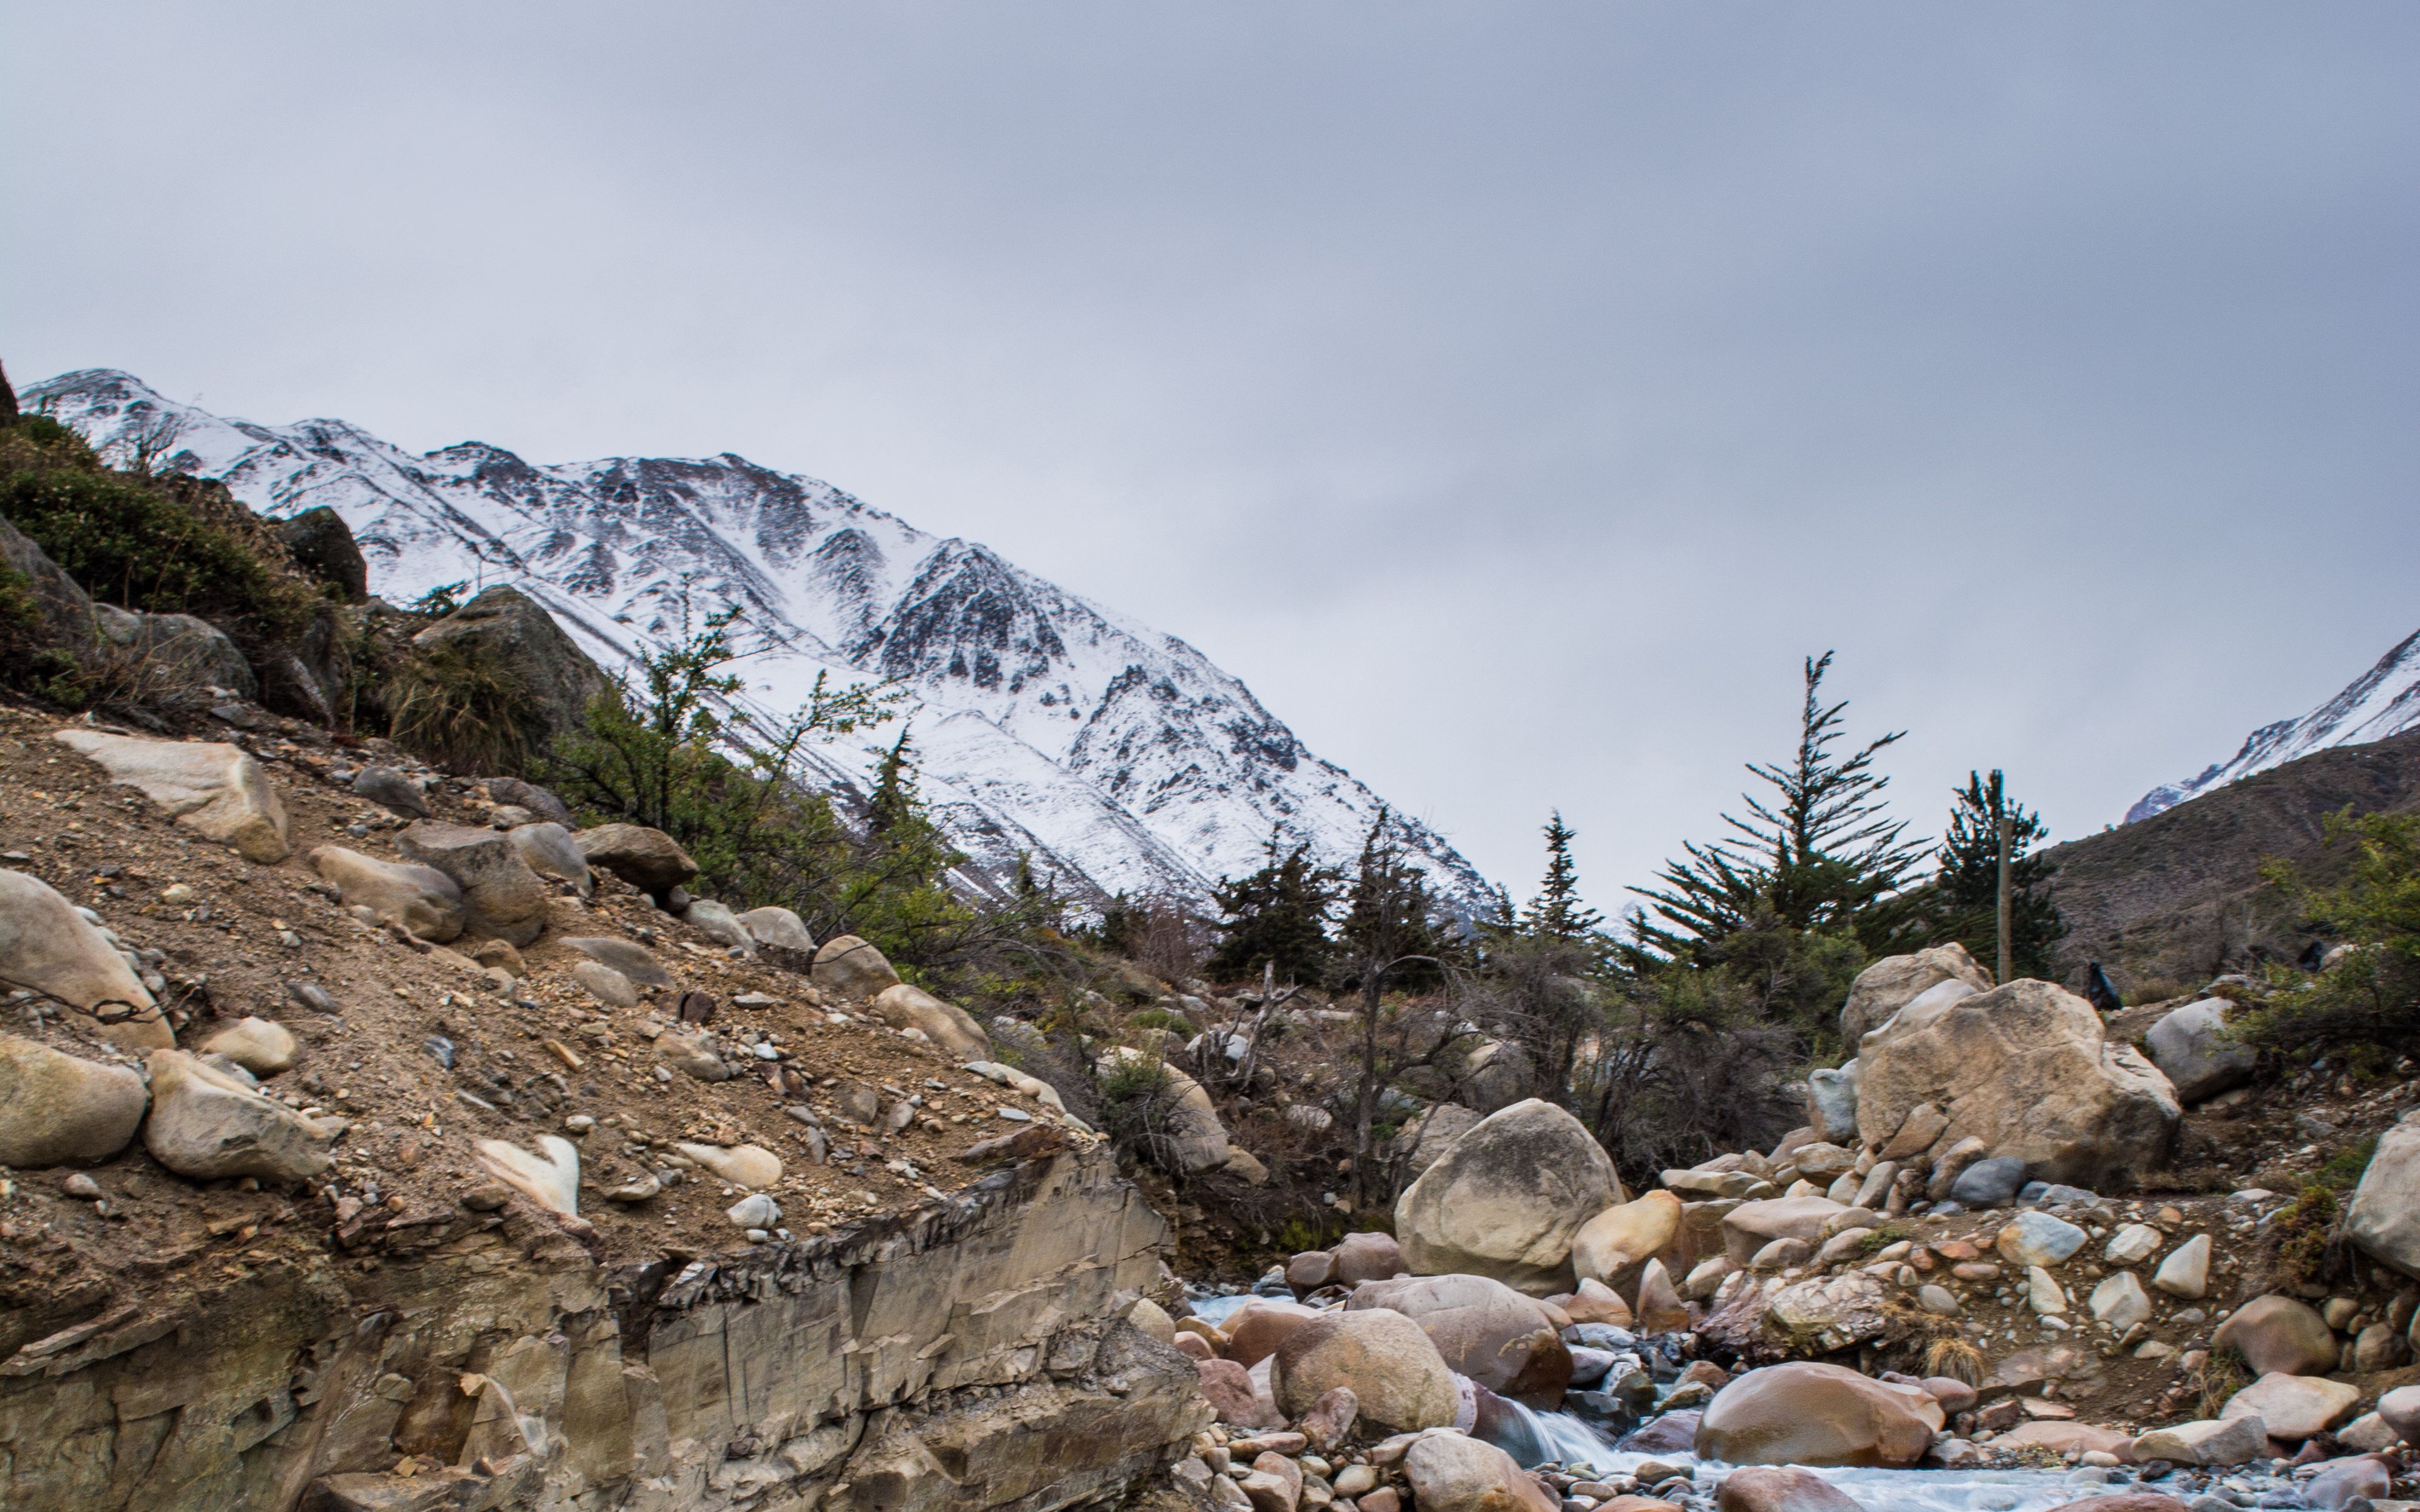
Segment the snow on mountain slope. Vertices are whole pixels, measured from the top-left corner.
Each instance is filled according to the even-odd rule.
[[[2211,765],[2194,779],[2155,788],[2128,810],[2124,823],[2133,823],[2224,784],[2327,748],[2378,741],[2420,726],[2420,632],[2396,645],[2369,671],[2326,702],[2299,718],[2277,721],[2255,730],[2231,760]]]
[[[769,711],[797,708],[821,671],[839,681],[892,678],[905,687],[927,796],[962,848],[997,877],[1024,851],[1079,892],[1171,890],[1202,901],[1213,879],[1250,870],[1274,826],[1329,863],[1351,861],[1380,801],[1343,769],[1314,755],[1242,685],[1187,644],[1022,571],[977,543],[934,537],[818,480],[769,471],[731,454],[702,459],[619,458],[543,468],[489,444],[468,442],[413,456],[343,421],[313,420],[277,427],[225,418],[167,400],[123,372],[86,369],[34,385],[23,395],[105,447],[164,414],[181,422],[170,465],[222,480],[250,507],[275,517],[327,504],[355,532],[379,594],[404,603],[445,583],[514,584],[543,603],[607,667],[681,631],[685,597],[694,616],[737,602],[750,700]],[[1441,837],[1416,823],[1412,833],[1436,887],[1459,907],[1484,908],[1494,890]],[[818,778],[851,793],[895,725],[810,753]]]

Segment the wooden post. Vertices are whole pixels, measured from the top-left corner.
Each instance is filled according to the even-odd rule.
[[[2003,773],[1995,768],[1991,781],[1997,833],[1997,887],[1996,909],[1997,943],[1997,981],[2003,985],[2013,979],[2011,859],[2012,825],[2004,795]]]

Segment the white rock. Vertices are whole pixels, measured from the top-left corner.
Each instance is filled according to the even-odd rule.
[[[568,1140],[554,1134],[540,1134],[535,1139],[543,1154],[535,1154],[508,1142],[493,1139],[477,1141],[473,1148],[481,1164],[499,1180],[515,1188],[541,1207],[565,1215],[577,1215],[580,1165],[577,1148]]]
[[[2068,1304],[2056,1279],[2045,1269],[2038,1265],[2027,1267],[2027,1304],[2037,1315],[2045,1316],[2063,1314]]]
[[[240,748],[229,744],[166,740],[110,734],[91,730],[66,728],[53,737],[101,764],[117,784],[134,787],[171,814],[177,822],[211,840],[232,845],[245,858],[264,865],[282,861],[289,852],[287,817],[260,764]]]
[[[2102,1279],[2091,1294],[2089,1305],[2095,1319],[2108,1325],[2113,1331],[2121,1335],[2135,1324],[2147,1320],[2151,1315],[2151,1303],[2133,1272],[2121,1270]]]
[[[2367,1255],[2410,1275],[2420,1276],[2420,1115],[2408,1113],[2381,1135],[2374,1152],[2358,1183],[2345,1218],[2344,1235]]]
[[[773,1199],[762,1194],[755,1194],[743,1198],[726,1211],[726,1216],[735,1226],[747,1229],[769,1229],[778,1225],[782,1217],[782,1211]]]
[[[781,1180],[783,1168],[781,1160],[769,1150],[751,1143],[730,1148],[681,1141],[674,1146],[678,1152],[729,1185],[751,1189],[768,1188]]]
[[[2173,1463],[2211,1466],[2233,1466],[2270,1455],[2265,1427],[2257,1416],[2242,1416],[2228,1420],[2199,1420],[2151,1431],[2133,1440],[2133,1454],[2136,1463],[2164,1458]]]
[[[536,874],[560,878],[572,883],[579,896],[585,899],[593,898],[595,884],[593,872],[570,832],[562,825],[549,820],[519,825],[508,830],[509,841],[525,864]]]
[[[799,915],[787,907],[766,906],[750,910],[738,916],[741,922],[751,935],[760,944],[780,947],[813,954],[817,945]]]
[[[443,944],[461,934],[467,916],[461,889],[449,876],[430,866],[381,861],[340,846],[318,846],[309,853],[308,861],[322,879],[335,886],[345,905],[367,907],[379,919],[400,926],[421,939]]]
[[[2152,1284],[2154,1288],[2169,1295],[2187,1300],[2198,1300],[2206,1294],[2212,1242],[2208,1234],[2201,1234],[2192,1238],[2170,1254],[2155,1273]]]
[[[2221,1411],[2222,1421],[2250,1416],[2262,1423],[2266,1435],[2288,1443],[2307,1439],[2352,1417],[2362,1395],[2359,1386],[2324,1378],[2272,1372],[2236,1393]]]
[[[2161,1230],[2148,1224],[2130,1224],[2118,1229],[2104,1246],[2103,1260],[2113,1265],[2129,1266],[2140,1263],[2158,1252],[2165,1238]]]
[[[739,949],[752,958],[756,952],[756,942],[739,917],[727,905],[717,901],[701,899],[692,902],[681,917],[683,920],[721,944]]]

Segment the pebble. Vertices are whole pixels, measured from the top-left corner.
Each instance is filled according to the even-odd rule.
[[[782,1211],[769,1196],[758,1194],[741,1199],[726,1211],[726,1217],[737,1226],[751,1230],[768,1230],[780,1222]]]
[[[68,1176],[61,1183],[61,1190],[69,1196],[97,1201],[104,1196],[104,1193],[91,1176],[81,1171]]]
[[[1011,1121],[1021,1122],[1032,1122],[1032,1115],[1020,1109],[1003,1106],[995,1110],[999,1117]]]

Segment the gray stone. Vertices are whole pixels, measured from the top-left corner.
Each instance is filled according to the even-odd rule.
[[[2011,1156],[1997,1156],[1976,1162],[1968,1166],[1951,1185],[1949,1197],[1968,1209],[1985,1209],[2006,1206],[2013,1200],[2024,1179],[2025,1165],[2024,1160]]]
[[[1854,980],[1840,1017],[1845,1042],[1855,1047],[1866,1033],[1882,1026],[1916,998],[1941,983],[1954,980],[1978,992],[1990,990],[1993,984],[1989,974],[1962,948],[1955,942],[1911,954],[1886,957],[1865,968]]]
[[[183,1051],[158,1048],[149,1057],[153,1108],[143,1131],[146,1147],[159,1163],[176,1173],[201,1180],[252,1176],[271,1181],[296,1181],[321,1174],[331,1166],[330,1132]]]
[[[1538,1297],[1574,1289],[1571,1247],[1582,1225],[1625,1197],[1608,1157],[1570,1112],[1531,1098],[1490,1116],[1464,1135],[1403,1193],[1396,1205],[1395,1230],[1406,1266],[1416,1274],[1460,1273],[1486,1275]]]
[[[461,888],[448,876],[431,866],[381,861],[343,847],[328,845],[315,848],[306,858],[320,877],[337,887],[343,904],[367,908],[378,919],[399,926],[419,938],[443,944],[460,936],[468,917]]]
[[[627,976],[594,960],[582,959],[574,962],[570,969],[571,976],[591,996],[610,1007],[625,1009],[636,1008],[640,1000],[639,991]]]
[[[133,701],[154,706],[200,701],[214,688],[224,688],[246,701],[259,696],[260,688],[253,668],[223,630],[197,617],[186,614],[133,611],[98,601],[92,605],[91,627],[95,634],[87,654],[104,661],[118,682],[131,687]]]
[[[674,979],[651,952],[634,942],[609,936],[576,936],[561,939],[561,945],[618,972],[639,985],[664,988],[674,986]]]
[[[2137,1464],[2160,1458],[2177,1464],[2222,1467],[2238,1465],[2269,1456],[2268,1438],[2260,1419],[2253,1416],[2242,1416],[2227,1420],[2199,1420],[2147,1432],[2133,1440],[2133,1454]]]
[[[280,1024],[247,1015],[234,1024],[219,1030],[202,1041],[199,1048],[204,1055],[225,1056],[256,1077],[270,1078],[293,1068],[300,1049],[293,1034]]]
[[[2151,1302],[2133,1272],[2120,1271],[2104,1278],[2095,1287],[2089,1301],[2090,1310],[2097,1320],[2106,1323],[2113,1331],[2120,1335],[2151,1316]]]
[[[221,743],[148,739],[79,728],[56,731],[53,737],[100,764],[116,783],[134,787],[182,825],[211,841],[227,844],[247,859],[266,866],[283,860],[288,853],[287,812],[259,763],[239,747]]]
[[[427,818],[432,811],[422,790],[398,769],[372,764],[359,771],[349,785],[350,792],[406,818],[416,819]]]
[[[527,867],[539,875],[555,877],[571,883],[582,899],[593,898],[595,883],[591,869],[569,831],[557,822],[541,821],[516,825],[506,832],[514,847]]]
[[[682,915],[683,920],[721,945],[738,949],[752,957],[756,952],[756,942],[737,915],[725,904],[716,901],[701,899],[693,902]]]
[[[2223,998],[2206,997],[2172,1011],[2154,1024],[2146,1036],[2150,1058],[2175,1086],[2180,1101],[2190,1105],[2247,1081],[2257,1061],[2253,1047],[2225,1039],[2226,1016],[2235,1006]]]
[[[1838,1144],[1853,1143],[1857,1139],[1856,1114],[1856,1064],[1854,1060],[1838,1069],[1819,1069],[1809,1073],[1807,1116],[1817,1140]]]
[[[396,837],[396,848],[410,859],[443,872],[461,889],[470,929],[522,947],[534,943],[545,929],[551,893],[524,861],[510,838],[494,830],[421,821],[408,826]]]
[[[481,780],[491,803],[517,807],[528,810],[539,821],[554,823],[568,832],[574,827],[572,812],[563,799],[551,790],[517,778],[492,777]]]
[[[1998,1251],[2009,1263],[2020,1266],[2049,1266],[2063,1263],[2084,1245],[2089,1235],[2082,1228],[2040,1210],[2022,1212],[2000,1230],[1995,1243]]]
[[[2345,1220],[2345,1235],[2366,1255],[2409,1275],[2420,1276],[2420,1113],[2408,1113],[2383,1133],[2355,1191]]]
[[[810,977],[816,988],[850,1000],[867,1001],[900,982],[898,975],[876,948],[854,934],[844,934],[828,941],[816,951]]]
[[[991,1043],[979,1026],[966,1011],[914,986],[901,983],[881,990],[868,1003],[869,1012],[895,1027],[914,1028],[954,1056],[982,1057],[990,1055]]]
[[[2154,1276],[2152,1286],[2164,1293],[2185,1300],[2199,1300],[2206,1294],[2212,1244],[2209,1234],[2195,1235],[2173,1251],[2160,1266]]]
[[[349,528],[334,509],[322,505],[299,512],[276,525],[277,533],[297,566],[320,582],[336,589],[346,603],[362,604],[368,596],[367,564]]]
[[[779,947],[811,954],[816,949],[816,944],[800,917],[794,910],[779,906],[766,906],[750,910],[738,916],[749,934],[759,944]]]

